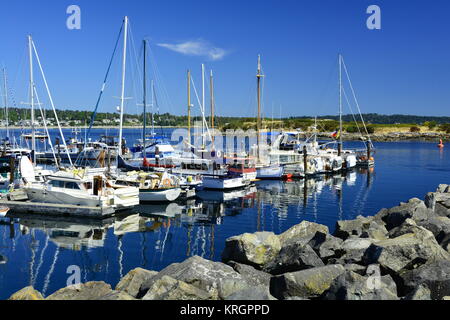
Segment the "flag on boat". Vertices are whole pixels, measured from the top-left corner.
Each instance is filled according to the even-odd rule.
[[[337,130],[331,134],[331,137],[335,139],[339,139],[340,135],[340,130]]]

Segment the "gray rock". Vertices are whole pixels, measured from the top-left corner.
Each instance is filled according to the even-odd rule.
[[[177,280],[169,276],[163,276],[154,282],[153,282],[151,286],[145,295],[141,300],[209,300],[213,298],[212,294],[203,290],[179,280]]]
[[[371,221],[368,225],[367,224],[361,235],[361,238],[367,238],[375,240],[384,240],[388,238],[388,232],[386,228],[384,223],[381,222],[374,219],[375,220]]]
[[[113,300],[111,301],[120,300],[137,300],[136,298],[127,293],[123,291],[113,291],[103,296],[96,299],[99,300]]]
[[[230,260],[227,264],[231,266],[234,270],[240,274],[250,286],[254,287],[259,286],[264,286],[269,287],[272,275],[268,273],[256,269],[251,266],[243,264],[238,263]]]
[[[434,212],[436,213],[436,204],[439,203],[443,203],[447,202],[450,198],[450,193],[446,192],[442,192],[436,191],[438,192],[429,192],[425,197],[425,205]]]
[[[274,276],[271,281],[270,291],[275,298],[282,299],[286,299],[290,297],[295,297],[310,298],[319,297],[324,292],[329,289],[335,278],[346,271],[342,265],[326,265],[328,266],[318,267],[290,273],[286,273],[278,276]]]
[[[294,242],[289,244],[282,248],[278,255],[270,262],[263,267],[263,270],[274,275],[282,274],[282,273],[298,271],[314,267],[319,267],[324,265],[323,261],[319,258],[313,249],[308,245],[304,245],[300,242]]]
[[[441,193],[450,193],[450,186],[446,184],[440,184],[437,189],[436,192]]]
[[[443,217],[437,216],[435,217],[431,217],[427,220],[420,223],[420,225],[433,233],[438,243],[444,248],[446,248],[450,242],[450,219],[447,217]]]
[[[344,240],[345,240],[351,236],[360,236],[366,228],[367,230],[373,218],[360,216],[353,220],[345,220],[337,221],[335,230],[334,235],[335,236]]]
[[[450,260],[439,260],[429,262],[413,270],[410,270],[400,273],[400,276],[403,281],[403,290],[405,294],[415,290],[416,287],[420,285],[425,285],[430,290],[432,300],[440,300],[445,296],[450,295]]]
[[[416,233],[410,233],[391,239],[379,241],[371,245],[366,251],[362,262],[366,264],[376,263],[380,264],[385,271],[396,273],[405,269],[412,269],[428,261],[437,260],[450,260],[450,255],[443,248],[439,246],[431,232],[421,227],[417,227],[418,229]]]
[[[215,299],[219,298],[223,299],[235,292],[249,287],[250,285],[246,282],[244,277],[238,273],[231,267],[222,263],[209,261],[198,256],[193,256],[181,263],[172,264],[160,271],[159,273],[148,280],[141,286],[140,296],[145,295],[154,282],[166,275],[194,286],[207,292]]]
[[[292,242],[300,240],[305,241],[305,244],[309,242],[314,236],[318,231],[325,234],[329,234],[329,230],[327,226],[304,220],[299,224],[293,226],[283,233],[279,235],[279,238],[282,246],[285,246],[288,242]]]
[[[103,297],[113,293],[110,285],[103,282],[92,281],[92,282],[83,283],[83,284],[72,285],[65,288],[62,288],[46,298],[46,300],[97,300]]]
[[[401,225],[390,230],[388,234],[389,234],[389,238],[395,238],[404,235],[404,234],[420,232],[422,227],[419,227],[415,221],[409,218],[407,218]]]
[[[127,293],[133,297],[138,297],[142,284],[143,284],[158,273],[155,271],[151,271],[140,268],[135,268],[127,273],[120,281],[116,286],[115,290],[122,291]]]
[[[273,232],[257,232],[252,234],[247,233],[237,236],[231,237],[226,240],[225,248],[222,254],[222,261],[226,262],[229,261],[234,261],[259,267],[274,259],[281,249],[281,244],[279,239]]]
[[[333,282],[329,289],[324,296],[324,299],[331,300],[398,300],[397,294],[396,285],[390,276],[382,276],[376,279],[367,276],[363,276],[352,271],[346,271],[346,272],[338,276]]]
[[[431,300],[431,292],[426,285],[422,284],[421,284],[418,286],[411,292],[406,296],[405,295],[404,300]]]
[[[269,288],[265,286],[257,286],[255,287],[249,288],[238,291],[232,294],[225,299],[226,300],[278,300],[272,296],[269,291]]]
[[[10,296],[8,300],[44,300],[44,298],[40,292],[36,290],[31,286],[28,286],[18,291],[12,295]]]
[[[344,241],[341,247],[341,256],[336,259],[331,259],[328,261],[332,263],[347,264],[361,264],[366,251],[374,242],[372,239],[358,238],[349,238]]]
[[[341,255],[342,247],[343,240],[329,234],[325,234],[321,232],[317,232],[314,236],[308,243],[324,262],[327,262],[330,258],[334,257],[338,257]]]
[[[435,214],[441,216],[446,217],[450,217],[450,193],[449,195],[449,199],[444,200],[440,201],[436,201],[434,210]]]
[[[408,217],[417,222],[426,220],[428,217],[433,215],[432,210],[427,208],[424,202],[416,198],[412,198],[406,203],[400,203],[400,205],[396,207],[389,209],[387,213],[383,219],[385,221],[387,230],[390,230],[401,225]]]

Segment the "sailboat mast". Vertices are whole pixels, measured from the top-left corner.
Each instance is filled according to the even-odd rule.
[[[191,144],[191,94],[190,75],[190,70],[188,70],[187,73],[187,88],[188,106],[188,143]]]
[[[6,137],[10,138],[9,137],[9,123],[8,106],[8,102],[7,83],[7,79],[6,70],[7,69],[3,68],[4,92],[4,104],[5,112],[6,130]]]
[[[31,35],[28,36],[29,56],[29,64],[30,86],[30,97],[31,113],[31,117],[32,139],[32,152],[33,154],[32,161],[35,166],[36,162],[36,150],[35,129],[35,124],[34,103],[34,81],[33,68],[32,47],[32,39]]]
[[[155,93],[154,82],[152,79],[151,82],[152,93],[151,100],[151,110],[152,114],[151,118],[152,128],[151,134],[153,138],[155,137],[154,124],[154,109]]]
[[[211,69],[210,74],[210,94],[211,112],[210,126],[213,130],[214,128],[214,122],[215,112],[214,107],[215,109],[214,102],[214,89],[213,76],[213,72]]]
[[[260,84],[262,75],[261,74],[261,70],[260,55],[258,55],[257,76],[257,110],[257,152],[258,150],[257,155],[258,163],[260,160],[260,142],[261,136],[260,138],[261,124],[261,95]]]
[[[126,61],[127,44],[128,22],[128,18],[129,17],[125,16],[124,21],[124,33],[123,48],[122,67],[122,71],[121,92],[120,117],[119,139],[118,146],[119,150],[118,151],[118,155],[122,155],[122,138],[123,122],[124,108],[124,104],[125,96],[124,98],[125,90],[125,83]]]
[[[146,139],[146,125],[147,115],[146,111],[147,101],[146,102],[147,94],[146,71],[146,62],[147,64],[146,57],[147,41],[143,39],[143,46],[144,50],[143,55],[143,65],[144,63],[143,70],[143,130],[142,135],[143,151],[144,157],[145,159]]]
[[[202,112],[204,118],[205,106],[205,85],[204,68],[204,64],[201,65],[202,73]],[[202,148],[203,150],[205,146],[204,128],[204,122],[202,119],[201,135],[202,133]]]
[[[214,87],[213,72],[211,69],[210,74],[210,90],[211,108],[211,122],[210,126],[214,131],[215,119],[215,110],[214,91]],[[214,142],[214,136],[212,136],[211,139],[214,144]],[[214,145],[213,144],[213,149],[214,147]]]
[[[338,154],[340,157],[342,146],[342,59],[340,53],[338,57],[339,61],[339,145]]]

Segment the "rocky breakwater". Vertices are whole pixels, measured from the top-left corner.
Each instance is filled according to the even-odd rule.
[[[221,262],[215,262],[194,256],[180,263],[175,263],[158,272],[138,268],[131,271],[113,288],[104,282],[90,282],[61,289],[45,298],[30,286],[12,295],[10,299],[124,300],[269,300],[273,299],[296,300],[322,299],[329,300],[446,300],[450,294],[450,186],[441,184],[435,192],[428,193],[423,201],[415,198],[390,209],[383,209],[373,216],[338,222],[332,235],[326,226],[306,221],[292,227],[280,235],[269,232],[246,233],[227,239]]]

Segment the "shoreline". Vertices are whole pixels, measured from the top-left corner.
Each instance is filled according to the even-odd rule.
[[[370,137],[373,142],[389,142],[412,141],[434,141],[438,142],[440,138],[445,142],[450,141],[450,133],[438,132],[416,132],[392,131],[394,132],[376,133],[370,134]],[[342,139],[346,141],[361,141],[361,135],[359,134],[343,132]],[[329,132],[318,132],[317,137],[323,139],[327,139],[331,140]],[[187,126],[160,126],[157,128],[170,129],[187,129]],[[117,127],[105,126],[96,126],[91,129],[103,129],[107,130],[114,129],[118,129]],[[142,130],[142,127],[136,126],[124,126],[123,129],[131,129]],[[300,133],[300,137],[304,138],[311,135],[312,132]],[[8,127],[12,130],[18,130],[23,129],[22,127]],[[58,126],[52,126],[47,129],[58,129]],[[70,130],[74,127],[64,127],[62,129]],[[262,132],[271,132],[267,130],[262,130]],[[279,130],[274,130],[274,132],[279,132]],[[4,130],[6,129],[2,128],[0,129]],[[25,130],[29,130],[27,127]],[[82,130],[85,128],[79,128]]]
[[[450,186],[442,184],[435,191],[427,193],[423,201],[415,197],[392,208],[381,210],[373,216],[359,216],[355,219],[337,221],[335,232],[331,235],[327,226],[305,220],[278,235],[267,231],[241,234],[227,238],[220,262],[193,256],[168,266],[160,271],[146,270],[138,267],[128,272],[114,288],[102,281],[94,281],[65,287],[44,298],[41,293],[30,286],[12,294],[9,300],[314,300],[450,300]]]

